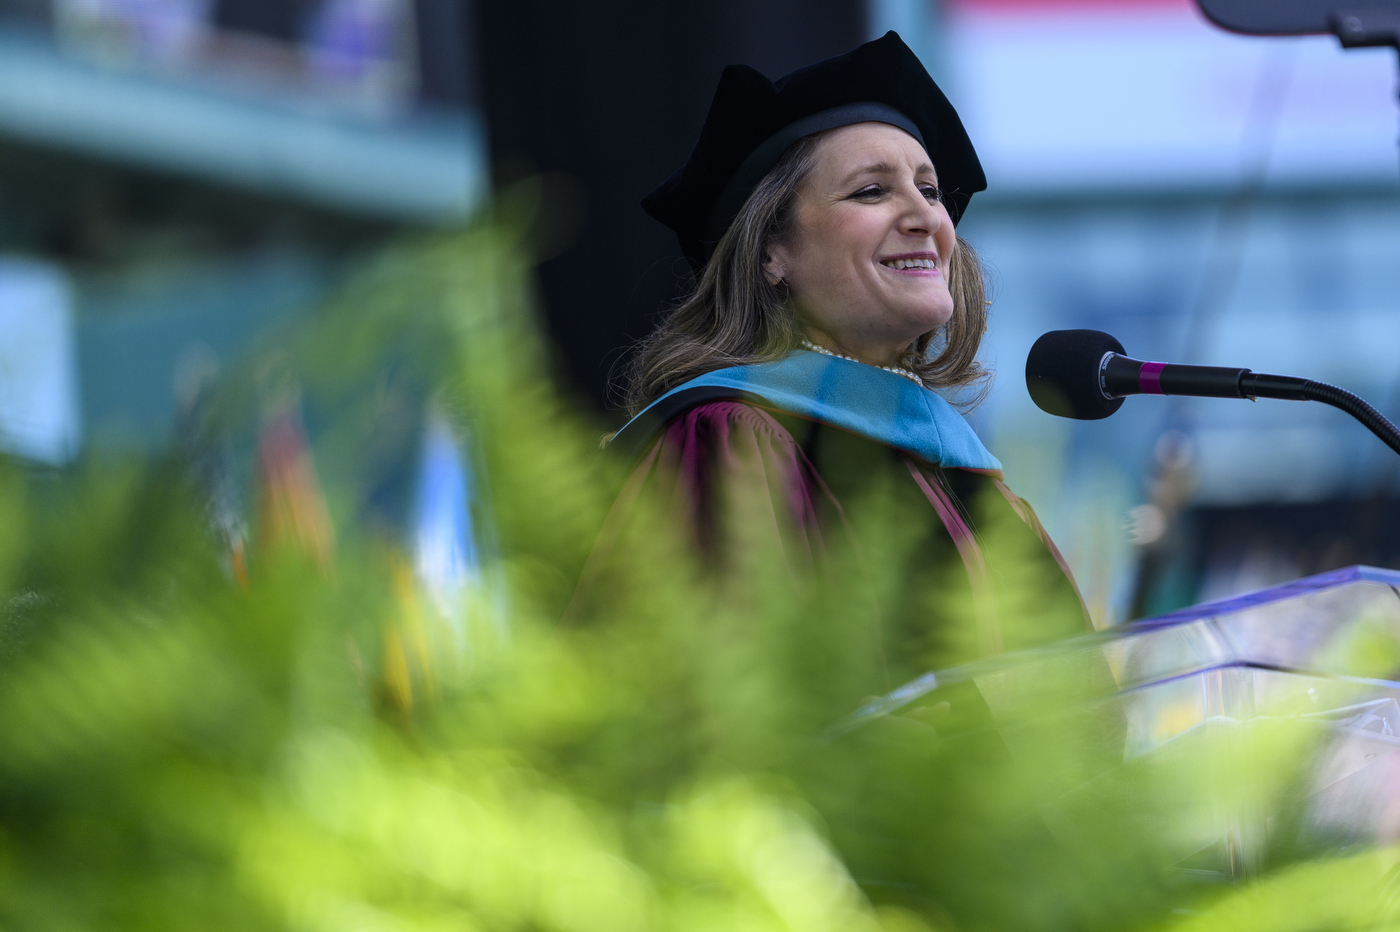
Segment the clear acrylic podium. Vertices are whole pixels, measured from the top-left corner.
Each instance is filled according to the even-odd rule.
[[[936,701],[955,684],[975,684],[1013,756],[1023,753],[1028,764],[1051,732],[1058,744],[1083,740],[1111,746],[1112,770],[1148,766],[1196,783],[1169,808],[1181,869],[1224,877],[1252,874],[1271,846],[1356,848],[1400,839],[1400,572],[1356,566],[1118,627],[1041,649],[1008,655],[927,675],[864,707],[837,728],[848,731],[877,716]],[[1046,787],[1045,804],[1093,795],[1095,779],[1112,779],[1108,774],[1077,784]],[[1075,685],[1096,680],[1109,685],[1075,694]],[[1231,792],[1211,789],[1235,781]]]

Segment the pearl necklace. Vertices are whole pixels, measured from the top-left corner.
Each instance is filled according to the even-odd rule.
[[[802,347],[810,351],[854,362],[861,363],[850,356],[838,353],[803,338],[800,342]],[[911,370],[902,367],[878,366],[882,370],[901,376],[910,380],[920,387],[926,387],[921,377]]]

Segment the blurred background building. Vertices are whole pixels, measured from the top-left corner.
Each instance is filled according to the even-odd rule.
[[[1353,562],[1400,567],[1395,456],[1341,413],[1316,405],[1136,398],[1106,422],[1059,422],[1031,406],[1020,377],[1027,350],[1042,331],[1073,326],[1110,330],[1139,358],[1234,365],[1336,381],[1394,415],[1400,408],[1400,186],[1393,54],[1383,50],[1343,52],[1333,38],[1247,39],[1215,30],[1188,0],[719,0],[702,4],[519,0],[0,0],[0,446],[33,462],[62,467],[88,448],[163,449],[200,384],[314,310],[359,259],[402,232],[466,223],[493,185],[542,174],[545,199],[536,239],[541,291],[562,385],[616,425],[608,388],[624,349],[679,291],[685,266],[669,233],[641,214],[637,200],[686,158],[722,65],[743,60],[774,76],[895,28],[923,58],[963,114],[991,180],[961,228],[991,266],[996,296],[986,358],[1000,372],[995,390],[972,420],[1066,549],[1097,617],[1106,623]],[[422,502],[439,499],[457,515],[466,506],[441,478],[470,474],[445,464],[443,425],[421,404],[403,416],[425,462],[401,464],[400,520],[435,527]]]

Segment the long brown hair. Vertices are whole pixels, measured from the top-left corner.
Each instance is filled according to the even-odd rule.
[[[815,168],[818,134],[796,141],[756,187],[699,273],[693,291],[671,308],[654,332],[641,342],[626,372],[625,405],[632,416],[673,387],[715,369],[779,360],[796,347],[804,335],[787,292],[768,281],[762,269],[771,244],[787,241],[794,231],[794,205],[798,189]],[[988,374],[975,358],[987,323],[984,276],[981,263],[971,245],[958,236],[949,269],[949,286],[955,306],[949,322],[916,338],[896,363],[917,373],[929,388],[956,390],[961,404],[974,405],[985,395]]]

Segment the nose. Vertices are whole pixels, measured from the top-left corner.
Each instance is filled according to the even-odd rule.
[[[904,195],[907,206],[900,219],[900,231],[908,235],[917,236],[933,236],[947,222],[945,212],[938,202],[929,200],[918,187],[913,187]]]

